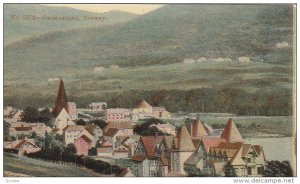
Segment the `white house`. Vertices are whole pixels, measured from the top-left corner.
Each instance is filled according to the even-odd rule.
[[[99,66],[95,66],[97,67],[94,67],[94,71],[96,72],[100,72],[104,70],[104,67]]]
[[[89,104],[89,108],[94,111],[104,111],[107,107],[107,103],[105,102],[91,102],[93,103]]]
[[[276,44],[276,48],[285,48],[289,46],[288,42],[280,42]]]
[[[72,118],[68,112],[67,112],[65,108],[63,108],[56,118],[55,117],[54,122],[55,128],[60,129],[64,129],[66,126],[71,125],[76,125],[72,120]]]
[[[250,62],[250,58],[249,57],[241,56],[243,57],[238,57],[238,60],[241,62],[247,63]]]
[[[186,59],[184,59],[183,63],[190,64],[196,63],[195,62],[195,60],[190,58]]]

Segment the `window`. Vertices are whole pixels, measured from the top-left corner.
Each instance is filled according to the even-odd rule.
[[[252,175],[252,168],[248,167],[247,169],[248,175]]]
[[[264,168],[262,167],[258,167],[257,169],[257,173],[260,175],[262,175]]]
[[[241,175],[244,176],[245,174],[245,169],[243,168],[241,168]]]

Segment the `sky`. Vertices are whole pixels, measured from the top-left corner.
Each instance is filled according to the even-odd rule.
[[[86,11],[103,13],[104,12],[108,12],[113,10],[124,11],[137,14],[144,14],[159,8],[164,5],[158,4],[52,4],[46,6],[64,6]]]

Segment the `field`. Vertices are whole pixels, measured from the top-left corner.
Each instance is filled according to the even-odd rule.
[[[4,176],[22,176],[26,175],[30,176],[47,177],[51,176],[52,177],[87,177],[104,176],[97,173],[91,172],[82,168],[70,166],[65,166],[53,163],[29,158],[25,157],[20,157],[17,155],[6,153],[4,153]]]

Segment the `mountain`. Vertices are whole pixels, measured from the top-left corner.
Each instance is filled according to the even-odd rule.
[[[114,24],[128,21],[138,16],[137,15],[129,13],[117,11],[113,11],[105,13],[96,13],[78,10],[66,7],[53,7],[35,4],[4,4],[4,37],[5,45],[7,45],[24,38],[28,38],[32,36],[38,36],[49,32],[66,30],[82,28],[87,27],[102,26]],[[54,17],[69,17],[78,18],[81,20],[50,20]],[[99,17],[99,20],[92,20],[91,17]],[[85,20],[85,16],[90,18]],[[29,21],[28,18],[33,18]],[[38,19],[34,18],[37,17]]]
[[[55,87],[48,83],[48,78],[60,76],[66,81],[67,91],[81,101],[81,96],[99,98],[109,94],[119,93],[132,95],[131,90],[182,90],[208,88],[230,87],[245,90],[250,93],[271,94],[282,90],[285,96],[291,95],[293,76],[293,8],[289,5],[207,5],[200,4],[183,5],[173,4],[175,5],[166,5],[158,9],[125,22],[103,26],[53,32],[17,42],[4,47],[4,96],[12,101],[34,98],[42,99],[46,97],[49,101]],[[182,63],[183,59],[204,57],[208,58],[229,57],[235,62],[239,56],[246,56],[252,60],[251,64],[233,64],[226,62],[217,63],[209,62],[192,65],[186,65]],[[95,73],[94,68],[97,64],[106,68],[103,72]],[[280,42],[288,42],[289,46],[285,48],[276,48],[276,44]],[[117,64],[121,67],[115,70],[108,67],[113,64]],[[33,88],[37,96],[32,95]]]

